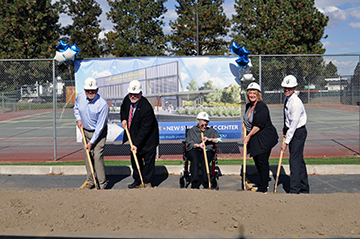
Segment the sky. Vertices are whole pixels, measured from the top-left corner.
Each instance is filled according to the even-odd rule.
[[[329,36],[325,39],[320,40],[326,50],[325,54],[360,54],[360,0],[315,0],[315,7],[327,16],[329,16],[329,21],[327,26],[325,29],[325,35]],[[338,68],[339,73],[344,75],[353,73],[353,70],[359,60],[357,56],[353,57],[349,56],[344,58],[336,57],[328,57],[326,61],[332,61]],[[165,5],[168,10],[164,16],[165,23],[164,32],[166,34],[170,33],[170,29],[168,22],[177,18],[175,10],[176,0],[168,0]],[[110,10],[106,0],[97,0],[104,11],[100,17],[101,23],[101,27],[105,29],[100,36],[102,38],[104,33],[112,30],[112,25],[111,21],[107,20],[106,13]],[[235,14],[234,6],[235,0],[225,0],[223,6],[225,14],[231,19],[232,15]],[[63,27],[73,22],[69,17],[60,16],[60,21]]]

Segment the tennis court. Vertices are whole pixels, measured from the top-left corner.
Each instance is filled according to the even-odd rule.
[[[308,137],[306,142],[304,156],[307,157],[347,157],[359,155],[359,106],[335,104],[309,104],[305,105],[308,116],[307,131],[308,129]],[[0,114],[0,128],[1,132],[0,141],[0,162],[42,162],[54,160],[54,132],[53,109],[48,110],[30,110],[5,113]],[[57,161],[79,161],[83,160],[84,156],[81,143],[76,143],[75,128],[75,120],[72,109],[61,110],[60,108],[56,113],[56,155]],[[105,160],[110,160],[129,159],[129,145],[121,145],[121,142],[110,142],[106,145],[105,154]],[[182,150],[181,141],[170,143],[162,140],[160,148],[160,159],[182,159],[181,150]],[[283,120],[282,105],[269,105],[270,110],[273,123],[277,129],[281,141]],[[219,158],[242,158],[242,142],[234,143],[234,153],[223,152],[219,151]],[[280,153],[280,141],[272,151],[271,157],[278,158]],[[162,148],[173,147],[176,153],[171,155],[162,153]],[[288,152],[285,152],[284,157],[288,157]]]

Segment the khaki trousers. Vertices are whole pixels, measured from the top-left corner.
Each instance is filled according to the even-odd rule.
[[[98,139],[95,143],[90,151],[90,155],[95,174],[97,178],[100,188],[105,188],[107,184],[107,182],[105,172],[105,166],[103,156],[107,133],[107,127],[105,127],[103,131],[100,135]],[[91,170],[87,158],[85,150],[85,161],[87,174],[87,178],[88,184],[93,185],[94,185],[93,176],[92,178]],[[94,133],[94,132],[84,129],[84,133],[87,144],[88,143],[92,137]]]

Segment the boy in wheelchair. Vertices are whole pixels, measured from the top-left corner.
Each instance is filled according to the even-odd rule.
[[[214,156],[216,162],[216,144],[221,142],[221,138],[219,134],[215,129],[208,127],[209,119],[209,115],[205,112],[200,112],[197,116],[196,121],[196,125],[191,128],[186,130],[185,151],[184,156],[184,160],[188,160],[191,162],[190,169],[190,176],[191,188],[199,189],[202,182],[205,188],[208,188],[209,183],[208,180],[205,162],[204,153],[204,146],[206,150],[207,159],[212,163],[212,168],[210,173],[211,177],[211,188],[218,190],[215,175],[217,178],[217,174],[215,171],[215,167]],[[201,170],[202,178],[200,180],[199,170]],[[201,133],[205,136],[201,139]],[[180,187],[182,183],[180,180]]]

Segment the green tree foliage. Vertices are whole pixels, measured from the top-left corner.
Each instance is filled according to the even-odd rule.
[[[89,58],[100,57],[102,54],[101,40],[99,38],[99,33],[103,30],[100,26],[100,20],[98,19],[102,12],[100,5],[94,0],[60,0],[61,8],[61,12],[62,12],[70,16],[73,21],[72,25],[65,26],[63,29],[63,34],[68,37],[62,39],[68,43],[67,38],[72,44],[76,43],[78,47],[81,51],[81,58]]]
[[[248,50],[253,54],[323,54],[325,50],[320,40],[328,37],[324,35],[325,27],[330,19],[314,7],[314,0],[235,0],[235,5],[236,15],[233,15],[233,21],[234,25],[232,29],[233,33],[231,35],[235,41],[240,45],[245,45]]]
[[[170,37],[171,48],[170,52],[175,55],[182,56],[186,56],[197,55],[197,32],[196,11],[198,11],[199,53],[199,55],[222,55],[228,51],[228,44],[222,37],[226,36],[229,30],[230,24],[230,20],[226,18],[225,14],[223,12],[222,4],[225,0],[177,0],[179,5],[175,5],[178,18],[174,21],[170,21],[170,25],[172,29],[172,33]]]
[[[58,23],[59,16],[50,0],[35,1],[13,0],[2,0],[0,11],[0,57],[3,59],[29,59],[50,58],[54,57],[57,44],[60,36],[59,31],[60,26]],[[35,62],[31,61],[1,62],[0,67],[1,82],[0,86],[0,90],[10,91],[15,90],[17,85],[29,84],[33,84],[37,81],[40,81],[47,77],[52,80],[51,65],[49,61]]]
[[[161,27],[164,26],[163,15],[167,10],[164,5],[165,0],[151,1],[153,0],[127,0],[121,1],[113,0],[108,0],[110,11],[107,15],[108,19],[111,20],[114,25],[113,30],[105,34],[107,38],[106,43],[108,52],[118,57],[149,56],[159,56],[164,55],[166,47],[166,38]]]
[[[331,61],[325,66],[323,75],[325,76],[332,77],[338,77],[338,75],[339,77],[337,68]]]
[[[223,92],[222,100],[223,102],[232,103],[236,103],[241,102],[241,86],[240,86],[236,84],[231,84],[231,85],[223,89],[222,94]]]
[[[204,98],[205,102],[209,103],[211,102],[215,102],[219,103],[221,99],[222,95],[222,90],[217,88],[213,85],[213,81],[211,80],[210,80],[203,85],[205,86],[200,88],[200,89],[207,90],[212,90],[212,91],[204,96]]]
[[[197,85],[197,83],[195,79],[194,79],[190,81],[188,86],[185,88],[188,89],[190,91],[198,91],[199,89]]]
[[[360,88],[360,63],[358,62],[354,70],[354,74],[351,78],[351,87],[353,91],[357,91],[358,92]]]
[[[53,57],[54,55],[59,36],[59,26],[58,22],[59,16],[51,4],[51,0],[32,1],[16,0],[1,0],[0,17],[0,57],[3,59],[20,59],[43,58]]]

